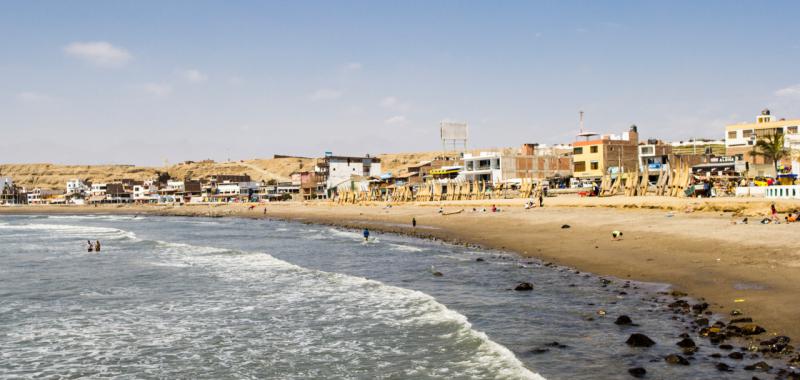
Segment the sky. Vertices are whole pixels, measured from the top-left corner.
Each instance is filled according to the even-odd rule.
[[[518,146],[523,143],[571,143],[576,137],[580,109],[585,112],[586,129],[603,133],[621,133],[636,123],[641,137],[674,140],[723,137],[723,125],[753,120],[767,106],[777,117],[800,118],[800,29],[796,25],[800,2],[669,1],[170,1],[9,1],[0,3],[0,163],[47,162],[66,164],[109,164],[161,165],[188,160],[213,159],[219,161],[271,157],[274,153],[318,157],[329,151],[343,155],[440,150],[439,123],[444,120],[468,123],[470,149]]]

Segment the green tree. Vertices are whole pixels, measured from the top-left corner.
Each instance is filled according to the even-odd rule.
[[[789,150],[784,146],[784,135],[781,133],[772,133],[757,140],[753,148],[752,154],[763,157],[765,160],[772,161],[777,176],[778,170],[778,162],[789,154]]]

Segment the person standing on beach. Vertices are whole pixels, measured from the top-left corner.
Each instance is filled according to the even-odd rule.
[[[366,243],[369,239],[370,232],[366,227],[363,232],[363,235]]]
[[[539,202],[539,206],[540,208],[543,207],[543,193],[540,193],[538,198]]]
[[[415,218],[416,217],[412,217],[412,227],[415,228],[417,224],[417,222]]]
[[[778,213],[777,211],[774,203],[772,203],[770,207],[771,214],[771,218],[773,222],[779,222]]]

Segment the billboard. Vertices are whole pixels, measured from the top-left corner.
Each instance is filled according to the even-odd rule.
[[[442,121],[440,124],[441,138],[443,140],[467,140],[468,138],[467,123],[451,122]]]

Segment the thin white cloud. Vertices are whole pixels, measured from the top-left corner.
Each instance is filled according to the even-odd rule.
[[[791,97],[800,96],[800,84],[798,84],[777,90],[775,93],[776,96],[787,97]]]
[[[346,64],[344,68],[349,71],[357,71],[362,69],[363,67],[363,65],[361,63],[357,62],[350,62]]]
[[[166,97],[170,95],[172,91],[172,87],[170,84],[158,83],[150,82],[152,83],[146,83],[139,86],[142,91],[155,98],[162,98]]]
[[[337,90],[322,88],[324,89],[319,89],[310,95],[309,97],[312,101],[333,100],[339,99],[342,95],[342,92]]]
[[[124,65],[132,59],[132,55],[125,49],[120,47],[115,46],[107,42],[99,41],[95,42],[73,42],[63,47],[64,53],[70,56],[100,67],[119,67]]]
[[[400,101],[397,97],[391,96],[387,96],[381,100],[380,105],[381,107],[398,111],[407,111],[412,107],[406,102]]]
[[[385,120],[384,123],[387,125],[401,125],[406,123],[407,121],[406,117],[401,115],[396,115]]]
[[[196,69],[188,69],[179,71],[180,76],[185,80],[190,83],[200,83],[204,82],[209,78],[206,74]]]
[[[39,93],[30,91],[24,91],[26,92],[21,92],[16,95],[17,100],[21,102],[30,103],[35,103],[47,101],[51,99],[50,97],[44,94]]]

